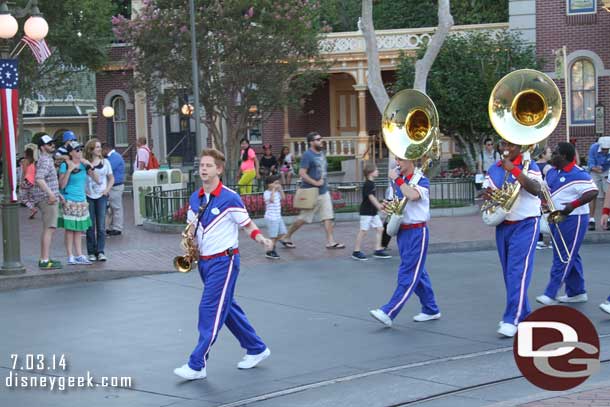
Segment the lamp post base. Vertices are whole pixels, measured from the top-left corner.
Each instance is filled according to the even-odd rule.
[[[19,221],[19,203],[7,202],[3,199],[0,205],[0,209],[2,213],[2,227],[3,249],[3,262],[0,268],[0,275],[12,275],[25,273],[26,271],[20,259],[20,246]]]

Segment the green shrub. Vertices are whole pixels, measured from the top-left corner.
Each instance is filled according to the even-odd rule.
[[[450,170],[458,168],[462,168],[466,167],[466,163],[463,157],[463,155],[459,154],[454,154],[450,160],[449,158],[448,165],[448,169]]]

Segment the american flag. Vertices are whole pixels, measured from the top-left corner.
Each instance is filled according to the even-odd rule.
[[[2,142],[0,147],[4,163],[7,167],[8,180],[3,180],[9,183],[11,194],[11,202],[17,201],[16,187],[17,183],[16,166],[16,150],[17,128],[18,98],[18,90],[19,78],[17,60],[13,59],[0,59],[0,91]]]
[[[39,41],[32,39],[27,36],[24,36],[21,41],[28,45],[38,63],[39,64],[43,63],[51,54],[51,52],[47,45],[45,40],[43,39]]]

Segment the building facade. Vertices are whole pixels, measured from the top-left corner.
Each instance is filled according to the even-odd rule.
[[[586,157],[589,146],[601,135],[608,135],[610,131],[610,116],[606,111],[610,106],[610,15],[608,9],[610,2],[601,0],[510,0],[510,29],[520,31],[527,40],[535,43],[537,55],[542,62],[542,70],[555,80],[563,96],[563,112],[561,121],[549,141],[552,144],[569,139],[575,142],[581,157]],[[565,48],[565,59],[562,53]]]

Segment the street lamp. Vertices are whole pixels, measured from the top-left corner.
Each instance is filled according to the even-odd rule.
[[[111,148],[115,148],[113,123],[112,119],[115,113],[113,107],[109,106],[105,106],[102,111],[102,115],[106,118],[107,126],[107,132],[106,130],[107,135],[106,139]]]
[[[9,181],[9,166],[4,159],[3,171],[4,187],[2,199],[0,206],[2,214],[3,258],[3,262],[0,268],[0,275],[25,273],[25,268],[21,262],[18,202],[11,202],[12,189]],[[48,25],[40,13],[36,0],[31,0],[25,9],[16,9],[14,14],[21,18],[29,13],[30,15],[24,26],[24,31],[28,37],[37,40],[43,40],[48,32]],[[7,0],[0,0],[0,38],[6,40],[14,38],[18,31],[18,22],[10,12],[7,5]],[[0,45],[0,51],[2,59],[10,59],[9,44],[3,41]],[[9,137],[6,129],[7,123],[3,123],[3,137]],[[12,153],[4,149],[3,154],[7,155]],[[12,90],[18,92],[17,87]]]

